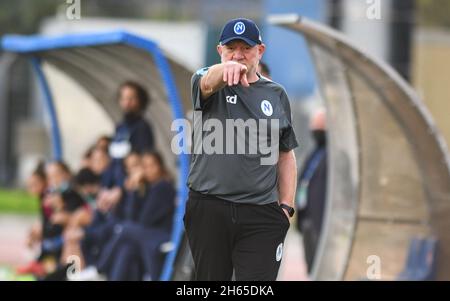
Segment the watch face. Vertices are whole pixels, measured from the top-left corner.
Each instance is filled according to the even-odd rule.
[[[293,208],[289,208],[288,211],[288,212],[291,218],[294,214],[294,209]]]
[[[295,212],[294,208],[291,207],[285,204],[282,204],[281,207],[287,210],[288,213],[291,218],[293,216]]]

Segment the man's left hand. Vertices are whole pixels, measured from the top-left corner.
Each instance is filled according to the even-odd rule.
[[[291,216],[290,218],[288,211],[286,209],[282,208],[282,209],[289,221],[290,221]]]

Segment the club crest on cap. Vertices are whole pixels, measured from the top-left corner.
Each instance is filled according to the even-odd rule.
[[[245,31],[245,26],[243,22],[237,22],[234,26],[234,30],[235,34],[240,35],[244,33]]]

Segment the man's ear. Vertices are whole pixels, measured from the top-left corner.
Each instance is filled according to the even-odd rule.
[[[261,60],[266,48],[265,44],[261,44],[257,46],[259,51],[259,60]]]
[[[217,51],[220,57],[222,54],[222,45],[217,45]]]

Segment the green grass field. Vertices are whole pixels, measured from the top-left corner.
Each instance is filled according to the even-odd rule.
[[[39,209],[38,203],[37,199],[29,195],[25,191],[17,190],[10,190],[0,189],[0,213],[25,214],[37,214]]]
[[[36,281],[35,277],[32,275],[16,275],[16,272],[15,274],[14,269],[6,267],[0,267],[0,281]]]

